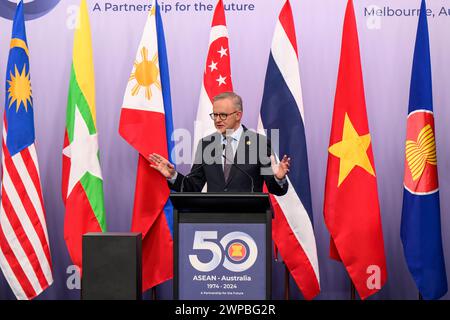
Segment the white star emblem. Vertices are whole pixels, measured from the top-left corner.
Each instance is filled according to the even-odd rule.
[[[225,81],[227,77],[223,77],[220,75],[218,79],[215,80],[218,81],[219,84],[217,85],[221,86],[223,83],[225,86],[226,82]]]
[[[63,154],[71,159],[71,163],[67,196],[68,197],[75,186],[86,173],[89,173],[101,179],[102,177],[100,165],[98,157],[98,143],[97,134],[91,135],[85,122],[77,106],[75,108],[74,131],[73,139],[72,143],[63,150]]]
[[[223,48],[221,45],[221,50],[217,52],[220,53],[222,59],[223,56],[227,56],[227,50],[229,49]]]
[[[219,63],[216,63],[213,61],[212,60],[211,65],[207,66],[210,68],[210,72],[213,72],[214,70],[218,70],[217,65]]]

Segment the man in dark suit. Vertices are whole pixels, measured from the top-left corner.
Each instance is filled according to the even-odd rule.
[[[286,175],[289,171],[290,159],[285,155],[276,166],[270,143],[266,137],[248,129],[241,124],[243,110],[242,105],[242,99],[236,94],[232,92],[226,92],[214,97],[213,111],[210,115],[218,132],[201,139],[198,145],[194,163],[190,173],[185,176],[175,170],[174,166],[165,158],[157,154],[150,155],[151,167],[158,171],[168,179],[170,188],[176,191],[201,192],[206,182],[208,192],[262,192],[264,181],[266,184],[269,192],[280,196],[286,194],[288,187]]]

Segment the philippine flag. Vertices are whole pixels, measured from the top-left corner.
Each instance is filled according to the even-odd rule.
[[[173,146],[171,138],[173,129],[169,74],[163,27],[158,4],[155,0],[145,27],[131,75],[127,86],[121,113],[119,133],[139,154],[132,225],[131,232],[141,232],[143,237],[142,252],[143,291],[172,278],[173,273],[172,252],[173,243],[172,238],[172,207],[169,201],[170,192],[166,179],[156,171],[149,166],[148,156],[152,153],[157,153],[174,163],[170,157]]]
[[[266,129],[270,138],[272,130],[279,130],[279,151],[278,158],[285,154],[289,156],[292,163],[288,179],[290,186],[286,195],[280,197],[271,195],[271,200],[275,214],[273,222],[273,238],[286,265],[298,286],[306,299],[313,299],[320,291],[319,269],[315,237],[314,233],[306,142],[304,124],[304,113],[298,59],[298,53],[295,29],[290,2],[287,0],[279,16],[274,35],[267,70],[258,131],[263,134],[262,129]]]

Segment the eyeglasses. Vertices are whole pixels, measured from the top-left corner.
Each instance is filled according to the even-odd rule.
[[[228,113],[212,113],[208,115],[210,116],[212,120],[216,120],[217,116],[218,117],[222,120],[226,120],[228,116],[232,115],[238,112],[239,111],[235,111],[235,112],[227,114]]]

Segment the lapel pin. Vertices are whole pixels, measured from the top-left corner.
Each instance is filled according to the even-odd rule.
[[[251,145],[251,141],[247,141],[246,143],[247,145]]]

